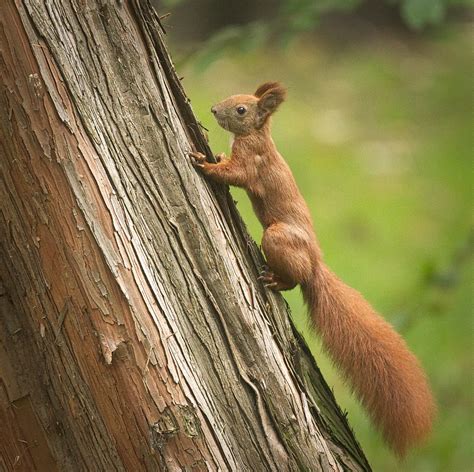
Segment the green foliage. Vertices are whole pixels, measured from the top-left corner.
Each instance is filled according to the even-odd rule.
[[[268,34],[268,28],[266,24],[259,22],[255,22],[242,26],[232,26],[222,29],[216,33],[207,41],[205,46],[194,55],[193,62],[198,72],[202,72],[225,53],[239,52],[245,54],[258,47],[262,46]]]
[[[409,28],[419,31],[427,27],[440,25],[446,18],[446,14],[449,8],[455,6],[468,8],[473,6],[473,0],[396,0],[400,5],[400,12],[402,18]]]
[[[220,27],[214,26],[214,30],[209,31],[208,39],[201,43],[193,42],[191,47],[188,43],[189,55],[183,58],[179,63],[189,59],[200,73],[225,54],[241,53],[246,54],[253,49],[270,45],[282,48],[288,47],[305,32],[316,30],[325,14],[337,12],[349,14],[364,4],[364,0],[282,0],[276,3],[278,7],[272,14],[262,17],[257,15],[252,19],[248,20],[248,12],[243,16],[247,19],[243,21],[237,18],[235,24]],[[450,7],[461,6],[467,9],[474,6],[474,0],[385,0],[385,4],[395,6],[400,18],[409,29],[419,33],[429,29],[441,28]],[[197,8],[195,14],[206,15],[205,8],[223,8],[222,4],[214,5],[211,1],[203,7],[193,3],[192,8]],[[188,0],[167,0],[160,6],[172,9],[178,5],[187,4]],[[366,9],[365,15],[370,18],[370,11]],[[374,21],[378,18],[375,14]]]
[[[444,19],[445,15],[447,0],[405,0],[401,2],[401,16],[409,27],[415,30],[419,30],[430,25],[438,25]]]
[[[272,79],[282,80],[289,88],[288,102],[282,106],[274,120],[274,138],[281,153],[287,160],[310,207],[326,261],[341,278],[362,292],[402,333],[427,370],[439,405],[439,417],[430,441],[411,454],[401,466],[384,446],[365,415],[322,352],[314,335],[309,331],[301,296],[297,289],[285,294],[298,327],[304,333],[327,380],[334,389],[337,400],[349,413],[349,420],[375,471],[448,472],[466,472],[473,469],[472,444],[473,435],[472,392],[472,294],[473,272],[472,241],[472,87],[470,74],[466,73],[472,67],[470,31],[444,29],[442,35],[413,47],[412,41],[380,39],[376,46],[356,44],[335,50],[304,38],[283,50],[255,49],[242,54],[232,50],[197,75],[191,62],[183,73],[189,79],[184,82],[198,116],[208,130],[214,152],[228,151],[230,136],[216,124],[209,110],[211,104],[233,93],[253,91],[260,82]],[[261,228],[243,191],[232,189],[233,194],[253,237],[260,242]]]
[[[278,22],[280,26],[282,35],[284,39],[290,38],[296,33],[313,29],[323,14],[334,11],[350,11],[361,4],[362,0],[322,0],[318,1],[310,0],[285,0],[280,3],[279,21]]]

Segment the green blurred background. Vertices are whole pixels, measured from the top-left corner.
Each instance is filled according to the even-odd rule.
[[[472,11],[469,3],[440,0],[414,0],[381,2],[288,0],[259,2],[203,0],[158,2],[158,14],[172,13],[163,19],[173,57],[197,116],[208,130],[212,151],[229,153],[229,134],[218,127],[209,111],[212,104],[234,93],[252,93],[261,82],[280,79],[289,89],[288,99],[273,120],[273,136],[278,148],[289,164],[312,213],[318,236],[328,264],[345,282],[356,288],[401,332],[426,369],[440,407],[432,438],[400,464],[387,449],[308,329],[300,290],[285,293],[297,326],[305,336],[327,380],[376,471],[473,471],[473,361],[472,286],[473,264],[472,199],[473,102]],[[260,242],[262,230],[243,191],[231,190],[252,236]]]

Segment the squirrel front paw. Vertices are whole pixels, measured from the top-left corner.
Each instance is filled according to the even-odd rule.
[[[289,290],[295,287],[297,283],[292,283],[285,281],[280,277],[273,272],[266,266],[260,273],[258,280],[262,281],[265,287],[275,291]]]
[[[188,155],[191,159],[191,163],[196,167],[200,168],[204,168],[205,167],[206,157],[203,153],[193,151],[188,153]]]

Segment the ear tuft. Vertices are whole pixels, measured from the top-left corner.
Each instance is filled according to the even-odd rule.
[[[282,85],[278,82],[265,82],[257,88],[256,92],[254,94],[255,97],[260,98],[264,93],[272,88],[279,87]]]
[[[258,106],[261,111],[261,113],[265,119],[270,115],[275,112],[281,103],[285,100],[286,96],[286,90],[280,83],[276,82],[271,82],[261,85],[257,91],[258,92],[261,90],[265,90],[259,98],[256,94],[259,99],[258,102]]]

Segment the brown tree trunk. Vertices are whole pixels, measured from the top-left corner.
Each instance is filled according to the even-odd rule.
[[[0,466],[5,470],[79,471],[232,470],[240,471],[367,470],[369,466],[304,343],[294,330],[282,299],[264,290],[255,278],[262,257],[247,234],[225,189],[209,186],[191,166],[185,153],[193,147],[209,152],[163,45],[159,19],[146,1],[80,0],[1,0],[0,9]]]

